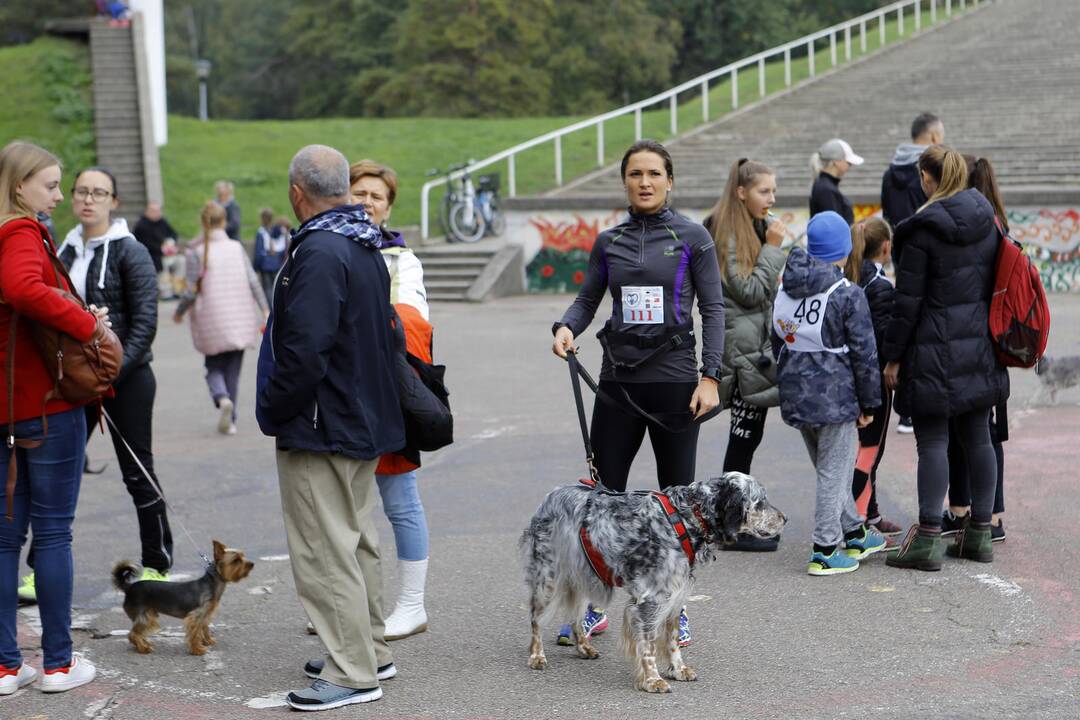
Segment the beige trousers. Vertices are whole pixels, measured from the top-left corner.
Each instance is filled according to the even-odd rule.
[[[368,689],[378,686],[377,668],[393,661],[392,654],[384,638],[381,595],[381,572],[377,533],[371,517],[376,498],[374,473],[378,460],[363,461],[332,454],[298,450],[276,451],[280,490],[291,563],[298,595],[328,654],[321,678],[340,686]]]

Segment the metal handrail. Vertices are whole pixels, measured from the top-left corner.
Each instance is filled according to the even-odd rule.
[[[769,59],[783,55],[785,68],[785,87],[792,86],[791,55],[793,50],[807,48],[809,62],[809,77],[815,77],[815,43],[829,37],[831,67],[837,66],[837,34],[844,33],[846,61],[851,59],[851,36],[853,28],[859,27],[861,54],[866,52],[867,25],[877,20],[881,47],[885,45],[887,19],[893,12],[897,15],[899,36],[905,35],[904,16],[907,8],[914,8],[914,32],[920,32],[922,25],[922,5],[928,5],[932,24],[936,24],[939,1],[944,4],[946,18],[952,16],[954,1],[958,4],[961,11],[966,9],[968,0],[899,0],[875,10],[710,71],[650,97],[546,133],[468,165],[444,177],[425,182],[421,190],[421,237],[427,239],[430,233],[430,192],[433,188],[506,159],[508,197],[516,197],[516,156],[522,152],[549,142],[554,142],[556,187],[563,185],[562,137],[593,126],[597,127],[597,166],[604,165],[604,122],[633,112],[635,116],[635,139],[642,139],[642,110],[667,100],[671,103],[671,135],[677,134],[677,96],[700,86],[703,104],[703,123],[709,120],[708,98],[709,82],[726,74],[731,77],[732,110],[739,107],[738,70],[757,64],[759,97],[766,96],[765,65]],[[972,7],[977,7],[980,0],[971,0]]]

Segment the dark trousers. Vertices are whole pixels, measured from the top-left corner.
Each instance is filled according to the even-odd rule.
[[[875,415],[872,423],[866,427],[858,430],[859,446],[852,483],[852,493],[858,508],[868,521],[879,516],[876,491],[876,473],[884,453],[887,435],[887,429],[892,407],[892,393],[885,387],[883,379],[881,389],[883,402],[882,406]]]
[[[991,520],[997,471],[997,462],[990,438],[988,418],[990,409],[972,411],[952,418],[916,416],[912,417],[918,453],[918,470],[919,524],[939,528],[942,520],[942,508],[949,486],[948,454],[950,421],[954,426],[958,443],[966,459],[972,496],[971,519],[977,523],[989,523]]]
[[[970,475],[965,456],[960,447],[960,441],[955,428],[954,423],[950,423],[949,449],[948,453],[949,469],[949,504],[958,507],[967,507],[971,505]],[[993,514],[1005,512],[1003,489],[1004,463],[1003,447],[995,418],[991,416],[989,427],[991,442],[997,461],[996,487],[993,506]]]
[[[239,378],[241,370],[244,350],[236,350],[214,355],[205,356],[206,382],[216,408],[220,403],[221,399],[227,397],[233,402],[232,421],[236,421],[237,415]]]
[[[259,279],[268,303],[272,302],[273,287],[277,272],[278,271],[273,271],[269,272],[265,271],[259,271]]]
[[[755,406],[745,402],[736,386],[731,403],[731,420],[728,443],[723,466],[723,472],[738,472],[749,474],[754,454],[762,441],[767,413],[767,408]]]
[[[657,480],[660,488],[690,484],[694,480],[699,426],[695,424],[680,432],[672,432],[645,420],[628,407],[621,404],[623,396],[618,384],[612,381],[600,380],[600,390],[621,403],[618,407],[597,397],[593,410],[591,434],[596,466],[602,482],[611,490],[625,491],[630,468],[647,430],[657,466]],[[643,409],[673,428],[689,417],[689,402],[698,383],[627,383],[623,385],[630,397]]]
[[[173,542],[164,501],[139,467],[140,462],[154,481],[160,484],[154,470],[154,460],[152,452],[152,413],[156,390],[156,379],[150,365],[146,364],[133,370],[120,384],[115,386],[116,398],[103,400],[103,407],[116,425],[116,429],[108,427],[125,486],[136,508],[142,552],[141,561],[143,566],[166,572],[173,562]],[[92,433],[99,423],[97,402],[86,406],[87,429]],[[139,463],[135,460],[123,441],[134,451]]]

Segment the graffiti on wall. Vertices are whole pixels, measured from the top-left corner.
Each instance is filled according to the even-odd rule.
[[[617,223],[626,211],[612,211],[606,214],[592,213],[588,218],[575,213],[570,221],[541,217],[529,218],[529,224],[540,235],[540,250],[528,265],[526,270],[529,292],[551,292],[555,293],[576,292],[584,281],[590,254],[598,234],[604,229]]]
[[[525,241],[526,246],[536,253],[527,267],[529,292],[576,293],[584,280],[590,252],[599,233],[621,221],[625,216],[624,210],[571,213],[555,211],[528,217],[522,228],[532,236]],[[1008,216],[1012,237],[1021,242],[1039,269],[1047,292],[1080,292],[1080,208],[1023,208],[1010,209]],[[803,209],[776,209],[776,214],[789,230],[784,247],[804,243],[808,212]],[[877,205],[857,205],[854,209],[857,221],[880,211]],[[679,210],[694,220],[701,220],[708,210]]]
[[[1027,253],[1038,267],[1044,286],[1048,292],[1080,292],[1080,212],[1074,208],[1062,210],[1040,209],[1020,209],[1007,212],[1011,235],[1023,244]]]

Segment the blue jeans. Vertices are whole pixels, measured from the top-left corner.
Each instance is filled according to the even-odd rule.
[[[73,579],[72,528],[82,475],[86,441],[86,422],[83,409],[79,408],[48,416],[48,434],[43,445],[36,448],[11,450],[0,442],[0,507],[6,507],[6,487],[10,454],[16,452],[17,478],[13,506],[13,522],[0,516],[0,665],[10,668],[18,667],[23,659],[17,643],[16,610],[20,550],[26,540],[28,527],[32,527],[35,558],[35,582],[42,628],[43,665],[46,670],[64,667],[71,662],[72,644],[70,632]],[[16,438],[39,439],[43,436],[42,420],[37,418],[16,423]]]
[[[383,505],[384,511],[393,528],[398,560],[417,561],[427,559],[429,550],[427,522],[417,487],[415,470],[401,474],[393,475],[376,474],[376,479]]]

